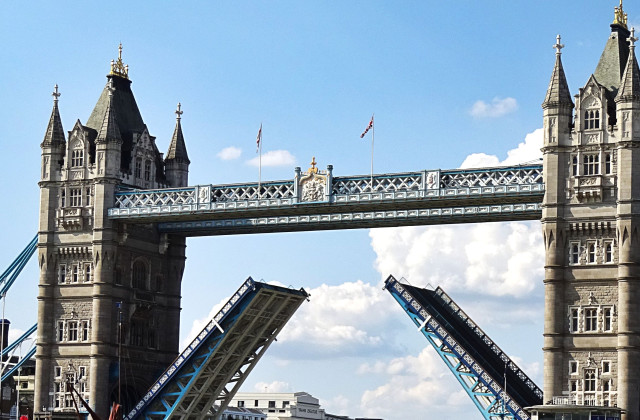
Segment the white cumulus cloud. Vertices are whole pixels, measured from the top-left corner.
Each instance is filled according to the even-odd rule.
[[[282,393],[283,392],[292,392],[290,384],[286,382],[280,381],[274,381],[269,383],[263,382],[259,382],[254,385],[254,390],[257,392]]]
[[[407,227],[398,228],[374,229],[370,231],[371,244],[377,256],[375,264],[377,270],[385,277],[391,274],[396,278],[405,277],[414,285],[423,287],[429,284],[436,286],[440,285],[447,291],[470,291],[497,296],[507,295],[521,297],[532,291],[543,277],[544,253],[540,225],[534,222],[512,222],[508,223],[488,223],[471,225]]]
[[[299,359],[313,359],[343,356],[357,356],[364,353],[370,354],[393,351],[394,341],[386,338],[393,336],[399,322],[404,323],[400,312],[390,302],[389,297],[378,287],[359,281],[334,286],[324,285],[309,290],[310,300],[301,307],[283,330],[278,339],[279,346],[272,352],[281,357]]]
[[[427,406],[431,413],[446,412],[456,418],[465,418],[459,410],[468,411],[469,406],[473,407],[471,402],[431,347],[426,347],[416,356],[409,356],[376,363],[376,366],[361,366],[358,372],[367,372],[371,369],[387,375],[383,384],[363,392],[360,403],[360,409],[364,415],[379,418],[426,418],[416,414],[424,411]]]
[[[468,169],[503,165],[515,165],[541,159],[542,155],[541,149],[543,144],[543,129],[539,128],[526,135],[524,141],[518,144],[516,148],[512,149],[507,152],[507,158],[501,161],[496,155],[488,155],[484,153],[474,153],[467,156],[460,166],[460,168]]]
[[[474,118],[497,118],[513,112],[518,109],[518,105],[516,99],[509,97],[503,99],[496,97],[489,103],[482,100],[476,101],[471,108],[470,113]]]
[[[288,166],[293,166],[296,161],[295,157],[289,151],[285,150],[275,150],[273,151],[268,151],[262,155],[262,167]],[[247,164],[255,167],[259,166],[259,157],[255,157],[246,162]]]
[[[219,152],[217,154],[218,157],[223,160],[233,160],[237,159],[241,156],[242,152],[243,151],[239,148],[232,146],[230,146],[223,149]]]
[[[397,278],[404,277],[417,286],[424,286],[429,283],[435,286],[440,285],[447,291],[471,291],[487,295],[523,297],[541,283],[543,277],[544,251],[540,225],[536,222],[510,222],[461,225],[408,227],[377,229],[370,230],[371,245],[377,256],[375,266],[383,278],[391,274]],[[502,161],[496,156],[479,153],[469,155],[462,164],[463,168],[516,164],[541,158],[542,128],[526,135],[525,140],[515,148],[507,152],[507,158]]]

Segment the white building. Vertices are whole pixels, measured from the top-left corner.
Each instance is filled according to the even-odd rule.
[[[297,392],[293,393],[237,393],[229,406],[235,406],[241,408],[249,408],[258,409],[267,415],[267,420],[305,420],[309,419],[320,420],[326,420],[324,409],[321,409],[318,399],[305,392]]]
[[[231,406],[224,410],[221,420],[266,420],[267,416],[260,410],[256,409]],[[218,405],[214,406],[214,411],[218,411]],[[210,419],[211,417],[207,417]]]

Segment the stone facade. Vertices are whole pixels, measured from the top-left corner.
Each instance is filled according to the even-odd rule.
[[[640,250],[638,240],[638,229],[640,222],[640,150],[640,99],[638,81],[639,72],[634,50],[635,37],[627,28],[620,6],[596,71],[575,96],[575,105],[570,95],[561,59],[562,44],[558,35],[556,62],[544,104],[544,137],[543,156],[546,193],[543,203],[542,223],[546,253],[545,270],[544,400],[549,403],[554,397],[567,396],[576,404],[618,406],[627,411],[623,418],[630,420],[640,420]]]
[[[115,188],[156,188],[186,186],[189,162],[182,133],[179,109],[175,131],[165,160],[141,117],[131,90],[127,69],[120,58],[112,66],[106,85],[86,125],[78,120],[65,137],[59,113],[57,85],[54,94],[54,107],[42,145],[41,200],[38,249],[40,272],[38,310],[35,399],[35,413],[53,411],[55,417],[76,417],[73,401],[65,389],[65,382],[70,381],[99,416],[107,418],[111,401],[121,401],[127,409],[141,397],[149,385],[178,354],[180,291],[185,258],[185,238],[159,234],[152,225],[130,226],[107,219],[107,209],[113,206]]]

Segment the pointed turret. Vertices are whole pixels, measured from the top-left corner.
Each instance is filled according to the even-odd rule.
[[[542,107],[545,109],[552,107],[568,107],[573,108],[574,105],[572,101],[561,59],[561,49],[565,47],[560,42],[560,35],[557,35],[557,43],[553,46],[556,50],[556,59],[550,82],[548,88]]]
[[[58,91],[58,85],[56,84],[52,95],[54,98],[54,103],[53,108],[49,122],[42,145],[42,146],[49,145],[57,145],[65,143],[65,137],[59,113],[58,104],[58,99],[61,95]]]
[[[165,171],[166,177],[171,186],[188,186],[188,169],[190,162],[187,152],[181,126],[181,116],[183,113],[180,102],[178,103],[176,112],[176,124],[171,142],[165,160]]]
[[[629,55],[619,88],[618,94],[615,99],[616,103],[623,102],[627,102],[640,101],[640,71],[635,54],[635,42],[639,39],[633,35],[635,35],[635,29],[632,28],[630,36],[627,40],[629,41]]]
[[[175,112],[177,116],[176,120],[176,124],[173,135],[167,154],[165,161],[174,160],[190,163],[187,152],[182,131],[181,124],[181,115],[184,113],[181,110],[181,105],[182,104],[178,103],[176,112]]]
[[[122,155],[121,165],[124,172],[129,171],[132,159],[131,153],[137,136],[144,131],[146,127],[139,110],[131,88],[132,82],[129,78],[129,67],[122,62],[122,45],[120,45],[118,59],[111,62],[111,68],[107,78],[107,83],[100,96],[85,126],[93,130],[96,134],[100,131],[104,122],[104,115],[110,103],[122,141],[121,151]]]
[[[96,138],[96,143],[113,142],[122,142],[122,138],[116,120],[116,114],[113,103],[113,93],[116,89],[111,86],[108,87],[109,93],[109,99],[107,107],[105,111],[101,127]]]

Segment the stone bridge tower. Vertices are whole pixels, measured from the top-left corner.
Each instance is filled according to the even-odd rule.
[[[107,418],[111,401],[121,400],[127,409],[142,396],[149,385],[178,353],[181,282],[185,259],[185,238],[162,235],[151,225],[128,225],[107,219],[107,209],[114,206],[115,188],[154,188],[187,186],[189,163],[180,121],[182,112],[178,103],[176,125],[166,158],[159,151],[142,118],[131,90],[127,66],[123,65],[120,46],[119,59],[112,62],[106,85],[85,125],[78,120],[65,139],[58,107],[58,87],[54,93],[54,106],[42,145],[41,194],[38,251],[40,269],[36,366],[35,412],[52,411],[55,418],[75,417],[73,400],[65,391],[65,381],[70,379],[83,397],[102,418]]]
[[[640,73],[634,50],[635,34],[627,29],[627,18],[621,5],[615,8],[615,17],[608,40],[595,71],[572,100],[562,66],[560,36],[556,45],[556,61],[544,103],[544,172],[546,192],[543,204],[542,224],[546,251],[545,272],[544,398],[546,404],[556,397],[569,397],[574,403],[603,406],[616,405],[627,411],[626,420],[640,420]]]

